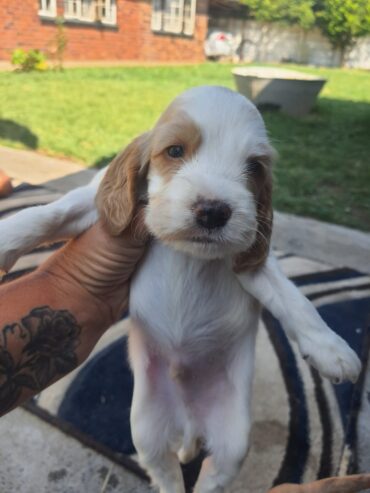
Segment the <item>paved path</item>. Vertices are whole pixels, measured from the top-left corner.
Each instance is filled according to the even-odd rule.
[[[174,66],[197,65],[201,65],[201,63],[188,62],[184,61],[175,62],[171,61],[167,62],[149,61],[121,60],[113,60],[109,61],[105,60],[92,60],[90,61],[65,61],[63,64],[64,68],[89,68],[104,67],[108,68],[117,67],[143,67]],[[10,62],[6,61],[0,61],[0,71],[14,71],[15,67]]]
[[[275,247],[282,251],[319,261],[338,267],[349,267],[365,273],[370,273],[370,234],[349,228],[284,213],[275,212],[274,221],[273,243]]]
[[[61,191],[66,191],[87,182],[94,174],[93,170],[86,169],[84,165],[64,159],[56,158],[25,150],[17,150],[10,148],[0,146],[0,168],[8,174],[13,180],[16,185],[23,181],[32,184],[39,184],[49,182],[51,188],[55,188],[59,190],[58,185]]]

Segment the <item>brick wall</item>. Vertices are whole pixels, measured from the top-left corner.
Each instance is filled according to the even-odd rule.
[[[68,44],[65,55],[65,60],[104,60],[196,62],[204,60],[203,43],[207,32],[208,18],[207,12],[208,0],[198,0],[195,32],[193,37],[185,37],[152,33],[151,28],[151,0],[117,0],[117,27],[99,26],[80,24],[66,23],[65,28]],[[20,47],[27,49],[34,48],[45,50],[52,44],[56,31],[55,23],[50,20],[42,20],[38,15],[38,0],[0,0],[0,60],[9,60],[12,52],[15,48]],[[62,13],[62,0],[58,0],[58,12]]]

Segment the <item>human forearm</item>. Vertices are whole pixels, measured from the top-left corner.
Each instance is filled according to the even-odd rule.
[[[63,376],[84,361],[104,331],[114,322],[127,307],[130,278],[145,249],[146,235],[138,236],[135,229],[128,228],[121,236],[112,238],[98,222],[80,237],[70,242],[62,249],[57,252],[34,273],[19,280],[0,287],[0,414],[3,414]]]
[[[29,397],[37,393],[72,370],[84,361],[104,331],[108,327],[111,320],[108,307],[71,280],[61,279],[53,273],[40,270],[15,282],[3,285],[0,289],[0,414],[4,414],[21,403]]]

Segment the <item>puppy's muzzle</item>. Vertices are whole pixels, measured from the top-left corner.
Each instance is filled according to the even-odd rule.
[[[197,225],[208,230],[210,230],[224,227],[226,225],[232,214],[232,210],[228,204],[222,201],[216,200],[209,200],[201,199],[194,204],[193,209],[194,214]]]

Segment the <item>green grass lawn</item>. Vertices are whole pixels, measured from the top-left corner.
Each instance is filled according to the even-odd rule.
[[[171,67],[146,67],[70,69],[60,73],[54,72],[36,74],[0,73],[0,144],[33,149],[53,155],[65,156],[92,165],[104,163],[136,135],[151,127],[170,100],[186,88],[203,84],[219,84],[234,88],[230,64],[206,64],[197,66]],[[297,66],[293,68],[329,77],[329,81],[322,93],[314,112],[301,120],[276,113],[263,113],[273,143],[279,152],[280,158],[276,170],[275,207],[281,210],[363,229],[370,230],[370,73],[356,70],[318,69]]]

